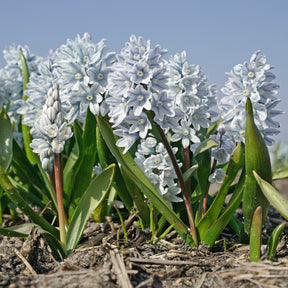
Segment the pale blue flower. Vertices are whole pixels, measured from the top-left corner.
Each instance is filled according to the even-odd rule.
[[[59,87],[57,84],[53,84],[53,86],[48,90],[47,97],[45,104],[44,103],[42,114],[35,120],[34,127],[34,138],[30,144],[30,145],[33,150],[33,152],[39,154],[43,169],[46,169],[47,173],[52,173],[51,169],[53,161],[52,153],[60,154],[64,149],[65,141],[72,137],[73,134],[71,129],[63,119],[61,112],[61,103],[59,93]]]
[[[143,109],[150,110],[151,110],[151,103],[150,101],[152,94],[151,92],[146,90],[142,85],[138,85],[135,89],[131,90],[129,90],[128,95],[129,99],[126,104],[130,107],[133,108],[133,112],[135,116],[138,116],[142,113]]]
[[[159,93],[153,93],[152,96],[151,110],[155,113],[155,119],[159,119],[161,122],[165,116],[172,117],[175,115],[173,107],[173,98],[169,97],[169,96],[166,91],[163,91]]]
[[[275,128],[279,128],[279,123],[273,119],[276,116],[282,114],[282,111],[273,110],[280,100],[275,97],[278,93],[279,85],[272,82],[275,78],[275,76],[271,71],[272,67],[266,63],[266,57],[261,55],[260,51],[256,51],[252,56],[249,62],[244,62],[244,64],[239,64],[233,67],[231,71],[227,73],[228,80],[222,90],[222,91],[226,96],[222,98],[219,105],[219,109],[221,112],[221,116],[226,127],[227,133],[235,142],[245,141],[245,128],[246,118],[245,105],[247,97],[251,98],[252,103],[255,123],[262,134],[267,145],[270,145],[273,141],[268,136],[276,135],[279,131]]]
[[[219,168],[218,169],[214,169],[216,170],[209,176],[208,181],[211,183],[222,183],[225,175],[225,171],[223,169]]]
[[[137,84],[143,83],[144,84],[148,84],[151,78],[151,72],[150,72],[148,64],[145,62],[137,62],[139,63],[135,63],[135,64],[131,70],[129,71],[131,82]]]
[[[102,102],[103,98],[100,94],[101,89],[100,84],[96,83],[91,86],[85,85],[81,83],[76,91],[71,91],[70,95],[69,96],[69,102],[70,102],[72,106],[76,106],[79,110],[80,115],[81,114],[85,114],[87,110],[88,106],[90,110],[94,115],[99,115],[100,103]]]
[[[131,124],[131,128],[130,126],[129,131],[130,133],[134,133],[138,132],[140,137],[141,138],[145,138],[148,132],[148,130],[152,128],[152,126],[146,114],[144,113],[141,114],[137,116],[130,114],[126,118],[127,123]]]
[[[172,203],[183,202],[183,199],[177,196],[181,191],[181,190],[175,183],[174,186],[166,187],[162,193],[162,195],[167,204],[172,208]]]
[[[114,134],[120,137],[122,137],[117,140],[116,144],[118,147],[122,147],[125,148],[123,152],[124,155],[131,147],[139,137],[138,133],[134,133],[125,128],[120,126],[119,129],[114,130]]]
[[[171,140],[172,142],[176,142],[181,140],[183,148],[187,148],[190,144],[200,142],[200,139],[195,135],[195,131],[192,127],[191,129],[191,123],[184,119],[182,119],[179,126],[175,129],[172,131],[175,133],[171,136]]]
[[[167,52],[166,50],[161,50],[159,45],[152,49],[150,47],[150,41],[146,41],[141,37],[136,38],[133,34],[130,40],[116,57],[117,61],[111,67],[112,71],[108,76],[108,96],[105,100],[106,109],[113,128],[120,125],[126,127],[125,130],[129,126],[129,133],[138,133],[140,138],[145,138],[152,127],[146,113],[152,110],[156,116],[155,119],[163,120],[164,116],[173,116],[173,101],[164,91],[167,87],[166,83],[167,79],[166,70],[163,57]],[[129,141],[129,145],[122,143],[123,147],[131,146]]]

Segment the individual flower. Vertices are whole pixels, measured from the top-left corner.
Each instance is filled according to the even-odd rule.
[[[189,147],[190,143],[199,143],[200,141],[200,139],[195,135],[195,131],[192,127],[191,129],[191,123],[184,119],[182,119],[179,126],[177,128],[173,129],[173,134],[171,137],[171,141],[174,142],[181,140],[183,148],[185,148]]]
[[[216,170],[209,176],[208,181],[211,183],[222,183],[225,175],[225,171],[223,169],[219,168],[218,169],[214,169]]]

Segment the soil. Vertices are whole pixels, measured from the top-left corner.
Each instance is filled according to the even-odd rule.
[[[249,246],[240,244],[233,231],[226,227],[211,251],[206,245],[201,245],[197,248],[191,248],[173,231],[157,243],[149,244],[151,234],[149,230],[141,231],[137,226],[131,225],[128,231],[128,242],[121,239],[117,242],[115,232],[120,226],[108,219],[106,223],[96,223],[91,220],[88,222],[81,241],[76,250],[65,259],[59,260],[52,253],[43,237],[35,227],[27,239],[0,236],[0,287],[51,287],[56,288],[69,287],[103,287],[107,288],[118,287],[126,288],[135,287],[193,287],[198,288],[235,287],[288,287],[288,227],[282,234],[274,261],[268,261],[264,252],[259,262],[249,262]],[[268,219],[263,230],[263,245],[264,249],[271,231],[280,223],[286,221],[270,206]],[[287,191],[288,179],[274,183],[280,191]],[[4,226],[8,227],[16,222],[7,215],[4,215]],[[288,199],[288,193],[283,195]],[[241,210],[236,212],[241,216]]]

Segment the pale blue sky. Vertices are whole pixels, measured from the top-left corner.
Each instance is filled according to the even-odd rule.
[[[97,42],[102,38],[106,38],[111,51],[119,52],[132,33],[151,40],[152,45],[160,44],[162,48],[168,49],[168,55],[186,50],[189,62],[201,65],[203,72],[207,74],[209,84],[216,84],[220,95],[220,90],[226,80],[225,72],[230,70],[234,65],[249,60],[254,51],[261,50],[267,57],[268,63],[275,66],[276,81],[280,86],[279,97],[282,101],[278,108],[288,112],[288,0],[243,0],[239,1],[227,0],[204,0],[200,1],[186,0],[170,1],[144,0],[140,1],[84,0],[52,0],[48,1],[34,0],[17,1],[13,0],[1,1],[0,18],[0,51],[14,43],[22,45],[27,44],[30,48],[31,52],[40,56],[45,56],[51,48],[56,48],[66,42],[67,38],[74,38],[78,34],[88,32],[92,35],[92,39]],[[287,113],[277,118],[282,124],[281,132],[277,139],[288,141],[288,134],[285,129],[288,124]],[[0,55],[0,68],[5,64],[2,54]]]

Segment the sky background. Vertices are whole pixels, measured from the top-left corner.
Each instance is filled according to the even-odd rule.
[[[7,0],[1,1],[0,20],[0,51],[13,44],[28,45],[32,53],[41,56],[47,56],[49,49],[55,49],[66,42],[67,38],[74,39],[78,33],[82,36],[84,32],[89,32],[95,43],[106,37],[111,51],[119,52],[131,35],[143,36],[146,40],[150,39],[153,48],[156,44],[168,50],[167,60],[170,55],[186,50],[189,64],[198,64],[202,67],[202,71],[208,76],[208,84],[217,84],[219,99],[222,95],[221,90],[227,79],[225,75],[234,65],[249,60],[254,51],[259,50],[267,57],[267,62],[275,67],[276,83],[280,85],[279,96],[281,100],[277,110],[288,111],[288,0],[243,0],[239,1],[227,0],[205,0],[199,1],[189,0],[161,1],[153,0],[131,1],[107,0],[103,1],[93,0],[51,0],[47,1],[35,0]],[[288,125],[288,118],[287,113],[276,118],[281,124],[280,133],[275,140],[288,141],[288,134],[285,129]],[[0,54],[0,68],[5,65],[4,56]]]

